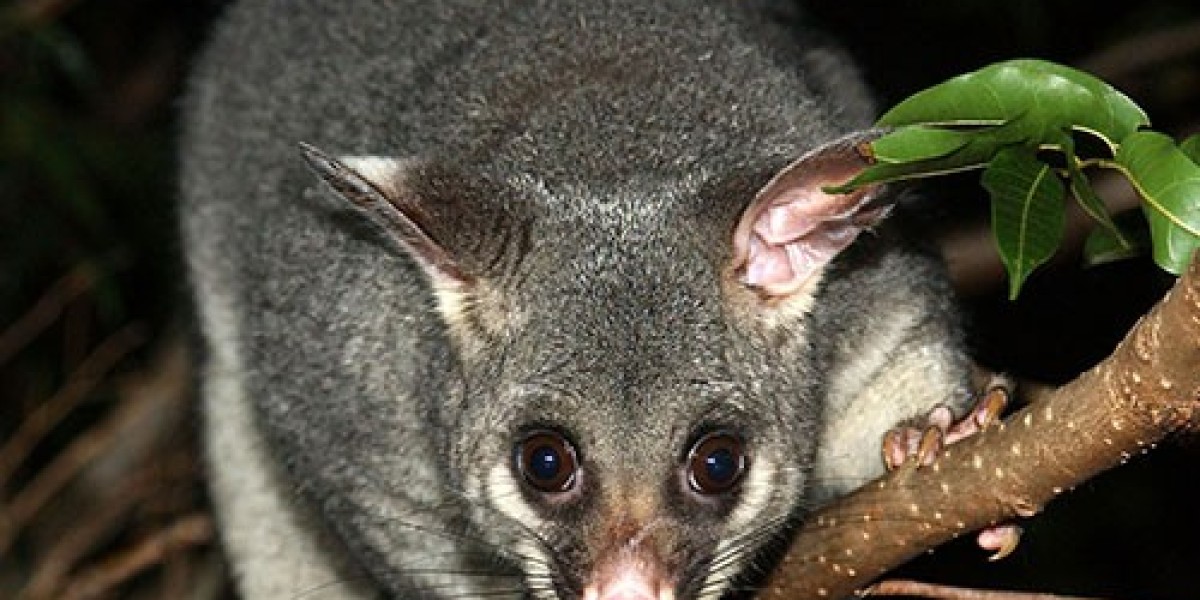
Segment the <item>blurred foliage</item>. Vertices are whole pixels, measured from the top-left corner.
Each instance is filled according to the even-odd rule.
[[[99,375],[70,412],[42,437],[8,480],[0,476],[0,517],[77,442],[133,402],[121,377],[160,370],[156,350],[183,317],[183,280],[173,218],[175,107],[189,61],[223,2],[216,0],[12,0],[0,5],[0,449],[103,348],[115,360],[117,376]],[[1187,0],[1110,3],[1037,0],[944,2],[843,0],[807,3],[814,20],[844,40],[887,105],[947,77],[1002,59],[1032,55],[1090,69],[1095,63],[1122,71],[1115,77],[1099,72],[1145,107],[1159,130],[1186,135],[1200,123],[1200,67],[1196,51],[1153,60],[1143,69],[1117,66],[1102,53],[1132,39],[1147,39],[1145,52],[1123,51],[1123,58],[1154,57],[1153,32],[1200,23],[1200,4]],[[1186,448],[1158,452],[1054,503],[1050,514],[1034,522],[1023,546],[1013,557],[993,566],[964,544],[912,566],[932,579],[978,585],[1166,599],[1193,597],[1200,552],[1191,542],[1200,520],[1187,501],[1196,497],[1183,474],[1194,468],[1196,453]],[[1133,261],[1086,271],[1065,267],[1031,277],[1020,302],[1005,302],[1002,290],[967,301],[974,319],[973,342],[984,363],[1054,382],[1069,377],[1106,354],[1123,331],[1160,294],[1167,282],[1147,261]],[[161,446],[155,463],[133,462],[160,483],[142,489],[137,510],[125,513],[63,577],[83,577],[137,541],[201,506],[198,477],[186,421],[162,419],[172,446]],[[39,569],[66,532],[86,531],[111,503],[112,489],[76,485],[58,494],[0,555],[0,597],[7,597]],[[105,597],[138,598],[170,597],[162,589],[196,590],[195,570],[163,568],[157,577],[133,576]],[[964,199],[944,210],[954,220],[986,214],[986,199],[973,179],[928,191]],[[12,355],[2,354],[18,324],[32,324]],[[113,486],[140,479],[114,475]],[[114,339],[126,344],[120,353],[110,349]]]
[[[0,4],[0,598],[27,589],[31,573],[62,580],[45,558],[78,552],[64,567],[105,563],[104,552],[122,549],[199,504],[194,451],[176,413],[160,412],[168,403],[148,404],[141,399],[169,388],[132,376],[148,369],[178,314],[182,289],[174,219],[174,108],[190,58],[217,9],[217,3],[146,0],[27,0]],[[156,439],[130,445],[137,436],[120,428],[154,414],[153,428],[174,428],[174,443],[164,447]],[[139,489],[123,490],[136,503],[118,499],[106,487],[135,481]],[[134,587],[120,597],[157,597],[154,592],[134,592]],[[88,579],[92,583],[119,571],[111,568]],[[137,450],[135,457],[95,456]],[[181,450],[192,465],[178,466]],[[129,473],[104,472],[118,465]],[[88,522],[84,515],[110,522]]]
[[[0,312],[6,324],[25,311],[54,280],[78,265],[86,264],[97,274],[87,299],[86,324],[72,343],[82,347],[131,320],[146,320],[159,327],[170,312],[174,285],[168,283],[176,272],[172,195],[172,99],[178,91],[186,56],[199,32],[183,38],[179,30],[189,15],[166,14],[174,2],[108,2],[19,2],[6,7],[0,18],[0,216]],[[62,377],[62,361],[50,360],[61,349],[52,343],[37,345],[21,355],[21,374],[28,378],[38,371],[52,380]],[[159,26],[168,18],[174,33]]]

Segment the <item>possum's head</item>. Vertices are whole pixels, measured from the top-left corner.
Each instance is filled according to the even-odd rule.
[[[860,135],[826,145],[776,173],[722,174],[640,185],[648,190],[552,188],[532,179],[484,182],[436,165],[375,158],[333,158],[307,147],[307,159],[334,190],[373,217],[428,275],[454,356],[457,386],[444,401],[445,451],[453,473],[449,478],[471,502],[464,512],[473,536],[522,572],[525,587],[534,597],[597,600],[657,600],[718,597],[755,570],[788,531],[802,505],[821,412],[817,397],[821,380],[804,320],[827,262],[888,210],[872,189],[846,195],[828,195],[821,188],[844,180],[861,168]]]

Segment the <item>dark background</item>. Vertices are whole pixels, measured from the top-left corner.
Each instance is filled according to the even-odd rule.
[[[215,0],[19,0],[0,5],[0,598],[213,598],[229,594],[212,538],[194,445],[189,361],[180,351],[186,328],[185,290],[173,217],[175,109],[187,65],[222,4]],[[1005,58],[1038,57],[1086,67],[1112,81],[1147,109],[1157,129],[1181,137],[1200,129],[1200,8],[1193,0],[1098,3],[1029,0],[941,2],[846,0],[808,3],[813,20],[845,41],[886,106],[950,76]],[[1200,551],[1195,479],[1200,452],[1195,441],[1178,440],[1065,496],[1029,524],[1021,549],[1004,561],[989,564],[969,542],[954,544],[909,566],[909,573],[939,582],[1119,598],[1196,598]],[[1069,248],[1052,268],[1034,276],[1016,303],[1005,300],[1002,281],[974,287],[962,298],[972,318],[972,345],[982,363],[1032,378],[1061,383],[1107,354],[1131,323],[1159,297],[1171,280],[1143,259],[1083,270]],[[986,217],[986,202],[973,173],[926,188],[937,201],[939,221],[966,227]]]

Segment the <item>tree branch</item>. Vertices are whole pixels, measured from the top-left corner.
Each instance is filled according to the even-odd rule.
[[[1133,329],[1106,360],[1068,384],[1042,396],[1004,422],[948,448],[932,465],[920,468],[905,466],[812,515],[799,531],[788,552],[758,597],[764,600],[841,598],[859,592],[875,578],[921,553],[965,533],[1017,517],[1034,515],[1051,499],[1078,484],[1149,449],[1171,433],[1200,430],[1200,254],[1177,284]]]

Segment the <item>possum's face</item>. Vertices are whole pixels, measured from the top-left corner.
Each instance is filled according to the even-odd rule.
[[[830,197],[820,186],[843,179],[857,159],[850,139],[799,160],[763,186],[762,177],[699,177],[629,190],[547,190],[529,182],[489,187],[440,170],[381,159],[333,159],[310,149],[309,160],[337,191],[378,219],[428,273],[450,339],[456,350],[461,387],[447,402],[454,424],[444,442],[454,476],[468,502],[465,516],[472,540],[523,573],[524,588],[535,597],[598,600],[658,600],[720,597],[784,536],[802,507],[820,417],[819,385],[804,319],[824,266],[864,226],[883,213],[868,193]]]
[[[635,395],[610,394],[600,397],[532,383],[500,392],[515,407],[494,434],[477,435],[466,441],[462,467],[474,505],[472,517],[482,535],[495,547],[503,548],[524,574],[527,588],[538,598],[717,598],[768,542],[777,541],[800,497],[809,458],[778,424],[738,402],[743,396],[733,386],[711,382],[678,382],[646,389]]]
[[[661,225],[674,217],[661,214],[652,227],[627,223],[619,227],[601,220],[533,223],[541,230],[503,292],[508,320],[489,339],[467,344],[486,349],[466,354],[466,408],[454,458],[475,506],[471,517],[494,546],[508,549],[526,577],[526,586],[538,598],[714,598],[782,531],[800,500],[811,455],[817,414],[801,328],[777,333],[770,346],[757,331],[744,330],[728,305],[717,253],[682,236],[662,234]],[[771,371],[746,366],[771,364]]]

